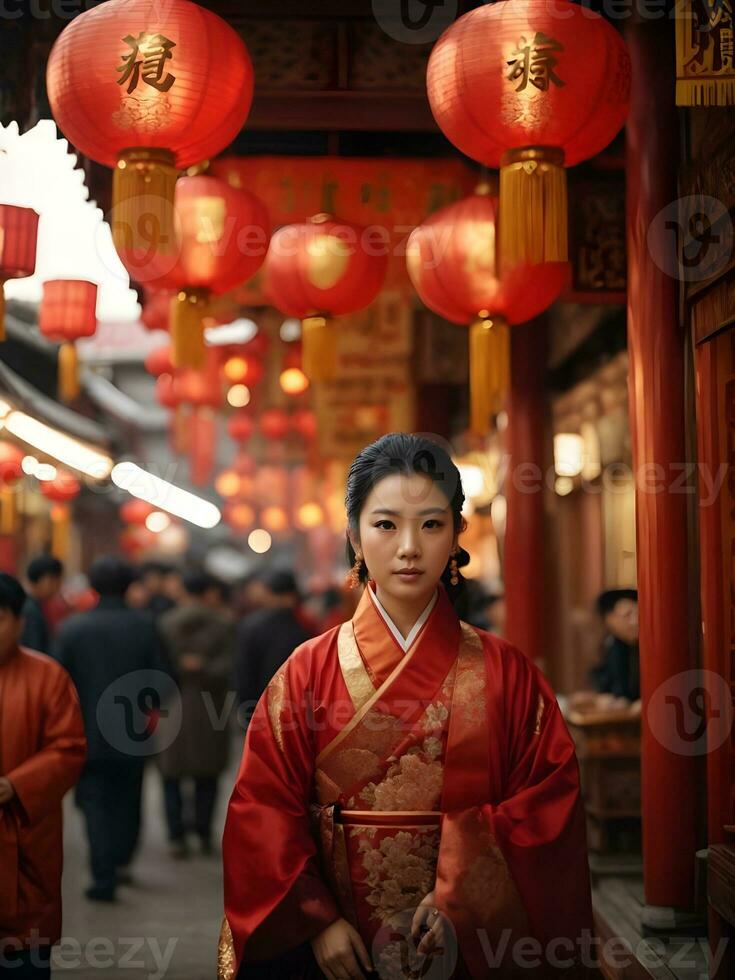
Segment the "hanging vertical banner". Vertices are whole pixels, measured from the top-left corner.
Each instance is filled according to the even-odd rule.
[[[677,61],[676,104],[682,106],[735,106],[735,79],[734,46],[735,21],[732,0],[678,0],[676,11],[676,37]]]
[[[359,313],[336,319],[339,326],[337,345],[337,370],[335,379],[313,385],[313,396],[318,425],[320,453],[326,458],[349,461],[366,445],[390,431],[413,431],[415,415],[415,391],[412,367],[412,312],[410,303],[398,293],[385,292],[367,309]]]

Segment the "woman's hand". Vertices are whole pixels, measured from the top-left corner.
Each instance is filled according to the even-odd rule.
[[[365,946],[358,932],[345,919],[341,918],[331,924],[310,942],[319,967],[329,980],[363,980],[366,974],[370,974],[373,968]]]
[[[417,940],[421,935],[422,925],[429,929],[424,934],[418,946],[417,952],[421,955],[431,955],[443,949],[444,943],[444,919],[436,907],[435,898],[435,893],[433,890],[426,895],[417,908],[412,921],[411,932],[412,939]]]

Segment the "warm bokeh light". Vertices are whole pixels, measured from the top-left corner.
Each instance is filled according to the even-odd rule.
[[[574,477],[579,475],[583,470],[584,441],[581,435],[574,433],[557,433],[554,437],[554,464],[557,475],[561,477]]]
[[[248,545],[253,551],[259,554],[263,554],[270,550],[272,543],[271,535],[264,529],[260,528],[252,531],[248,537]]]
[[[215,527],[221,519],[221,513],[214,504],[170,483],[143,469],[131,461],[124,461],[116,465],[112,470],[110,477],[113,483],[133,496],[198,526],[207,529]]]
[[[154,511],[145,519],[145,525],[148,530],[154,533],[159,533],[170,527],[171,521],[170,516],[161,511]]]
[[[13,411],[5,418],[5,426],[10,433],[20,440],[70,467],[96,479],[102,479],[108,476],[112,468],[112,461],[109,456],[38,420],[22,412]]]
[[[297,513],[297,518],[299,523],[303,528],[308,529],[314,528],[320,526],[324,520],[324,513],[322,507],[317,503],[311,501],[300,506]]]
[[[215,481],[215,489],[218,494],[225,498],[231,498],[236,496],[241,490],[241,478],[239,474],[231,469],[220,472]]]
[[[558,476],[555,481],[555,492],[560,496],[565,496],[571,493],[574,488],[574,482],[571,477],[565,476]]]
[[[305,374],[298,368],[289,368],[282,372],[280,376],[280,385],[285,394],[292,395],[299,395],[306,391],[309,386],[309,381]]]
[[[244,381],[248,373],[248,362],[244,357],[234,356],[228,359],[224,365],[223,372],[226,379],[233,384]]]
[[[250,392],[246,385],[242,384],[235,384],[228,390],[227,397],[227,401],[232,407],[241,408],[248,405],[251,397]]]
[[[261,521],[268,530],[277,533],[286,530],[288,526],[288,518],[286,513],[281,507],[271,506],[265,508],[261,514]]]

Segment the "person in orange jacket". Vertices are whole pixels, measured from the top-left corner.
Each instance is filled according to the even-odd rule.
[[[19,646],[26,594],[17,579],[0,572],[0,856],[0,976],[26,980],[50,977],[50,949],[61,937],[62,797],[76,782],[84,765],[86,742],[77,693],[65,669],[50,657]]]

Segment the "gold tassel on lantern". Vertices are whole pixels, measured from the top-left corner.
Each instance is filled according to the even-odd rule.
[[[65,402],[73,401],[79,396],[80,390],[78,371],[78,356],[76,347],[73,342],[68,342],[61,345],[58,355],[58,389],[61,400]]]
[[[208,308],[209,291],[205,289],[186,289],[180,291],[172,298],[170,319],[172,344],[172,364],[178,368],[185,367],[199,369],[203,367],[205,359],[204,324],[203,320]]]
[[[68,505],[59,503],[52,506],[50,514],[52,526],[51,553],[62,562],[67,559],[69,546],[71,518],[71,512]]]
[[[306,317],[302,322],[303,359],[302,364],[304,373],[311,382],[329,381],[335,377],[337,370],[337,327],[332,319],[320,316]]]
[[[144,255],[167,254],[173,251],[175,245],[174,196],[178,173],[174,165],[174,154],[163,149],[136,148],[123,151],[113,172],[113,193],[111,226],[114,244],[119,253],[135,251]]]
[[[486,311],[481,311],[479,319],[473,323],[470,329],[470,428],[475,433],[486,434],[490,424],[490,417],[503,409],[509,386],[510,374],[510,331],[506,321],[497,317],[490,318]]]
[[[11,535],[15,534],[17,526],[17,514],[16,497],[17,487],[12,485],[4,484],[0,489],[0,535]]]
[[[500,269],[510,269],[521,263],[534,264],[544,262],[568,261],[568,245],[567,188],[563,150],[549,147],[529,147],[507,151],[503,157],[500,171],[499,230]]]

